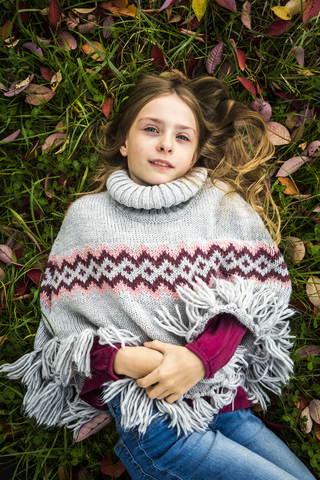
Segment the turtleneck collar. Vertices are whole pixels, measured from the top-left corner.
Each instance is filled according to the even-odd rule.
[[[192,181],[185,178],[181,178],[165,184],[150,186],[142,186],[136,183],[130,178],[127,170],[120,170],[111,174],[107,181],[107,189],[112,198],[121,204],[131,208],[148,210],[155,209],[168,208],[179,204],[188,200],[196,195],[203,185],[207,178],[207,170],[203,168],[197,168],[194,172],[195,177],[194,180],[197,185],[193,184]]]

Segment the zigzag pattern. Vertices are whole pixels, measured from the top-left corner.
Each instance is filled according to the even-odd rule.
[[[191,247],[187,246],[182,241],[173,251],[166,246],[158,247],[156,251],[152,251],[149,247],[141,246],[134,251],[124,245],[120,245],[114,251],[105,245],[101,245],[96,251],[87,246],[85,252],[75,251],[71,257],[64,255],[59,260],[54,256],[50,256],[44,278],[44,287],[42,291],[42,299],[50,306],[53,299],[58,300],[62,294],[72,296],[74,292],[81,291],[87,295],[93,290],[99,291],[102,295],[108,290],[116,295],[123,289],[127,290],[136,298],[144,292],[148,292],[153,298],[158,299],[162,294],[166,293],[178,300],[177,286],[190,285],[199,276],[207,285],[211,286],[214,278],[218,277],[229,278],[234,275],[253,279],[257,282],[276,281],[285,286],[289,285],[290,279],[284,262],[277,248],[268,248],[262,243],[253,248],[244,243],[237,244],[228,240],[224,242],[211,242],[204,246],[197,242]]]

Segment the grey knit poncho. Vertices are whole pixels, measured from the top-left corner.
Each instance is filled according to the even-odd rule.
[[[38,425],[73,427],[75,436],[83,424],[99,412],[78,398],[84,378],[90,375],[90,352],[94,337],[98,336],[101,344],[112,345],[119,343],[135,346],[154,339],[177,345],[185,345],[201,334],[210,318],[223,312],[232,314],[249,329],[233,357],[213,378],[203,379],[173,404],[160,400],[151,400],[132,378],[109,382],[104,389],[104,403],[121,392],[122,423],[125,428],[137,426],[142,434],[150,423],[153,402],[157,403],[160,413],[171,419],[171,426],[185,432],[204,429],[218,410],[232,402],[240,385],[245,390],[249,399],[265,407],[269,392],[280,393],[282,384],[287,382],[293,366],[289,356],[291,341],[288,318],[295,312],[288,307],[291,289],[287,268],[280,253],[259,217],[238,194],[225,195],[228,187],[220,182],[210,187],[206,169],[196,169],[196,180],[179,179],[169,183],[150,187],[141,186],[132,181],[124,170],[113,173],[108,179],[106,191],[79,199],[69,209],[51,251],[42,284],[41,307],[43,314],[36,337],[33,352],[25,355],[13,364],[5,364],[0,369],[12,379],[21,378],[27,390],[24,399],[25,414],[36,419]],[[193,399],[192,408],[182,398]],[[204,395],[211,398],[211,404],[204,400]]]

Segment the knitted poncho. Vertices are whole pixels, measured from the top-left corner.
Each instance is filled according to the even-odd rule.
[[[291,346],[288,319],[294,312],[288,306],[291,290],[287,268],[281,255],[257,213],[237,194],[226,195],[227,187],[221,181],[211,187],[205,169],[196,169],[196,180],[179,179],[166,184],[149,187],[135,184],[124,170],[113,173],[108,179],[106,191],[78,199],[69,209],[51,251],[42,284],[41,307],[43,314],[36,337],[33,352],[25,355],[13,364],[5,364],[0,369],[12,379],[21,378],[27,389],[24,399],[25,413],[41,424],[52,426],[68,425],[76,435],[81,426],[99,412],[78,398],[85,377],[90,376],[90,352],[94,337],[98,335],[100,344],[112,345],[119,343],[135,346],[154,339],[177,345],[185,345],[201,334],[210,318],[224,311],[232,314],[249,329],[233,357],[213,378],[203,379],[173,404],[160,400],[151,400],[132,378],[109,382],[104,389],[104,403],[121,392],[122,424],[126,429],[138,425],[140,432],[144,432],[151,420],[153,402],[157,403],[160,414],[171,418],[171,425],[185,432],[204,429],[218,410],[232,402],[240,385],[245,390],[250,401],[260,403],[264,407],[269,399],[267,391],[280,393],[282,384],[288,381],[293,366],[288,353]],[[182,398],[193,399],[192,408]],[[211,398],[211,404],[204,400],[204,396]]]

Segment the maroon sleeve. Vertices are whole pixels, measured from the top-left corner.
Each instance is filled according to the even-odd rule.
[[[93,345],[90,353],[91,369],[92,376],[85,378],[83,387],[79,395],[82,400],[94,407],[101,410],[108,410],[107,405],[101,403],[99,399],[101,392],[101,386],[105,383],[111,380],[118,380],[125,377],[115,375],[113,368],[114,357],[121,346],[121,344],[117,344],[113,347],[108,345],[100,345],[98,337],[95,337]]]
[[[205,378],[212,378],[217,371],[227,364],[234,354],[244,335],[247,329],[231,314],[223,313],[210,319],[204,331],[196,340],[186,345],[186,347],[198,356],[203,362],[206,371]]]

